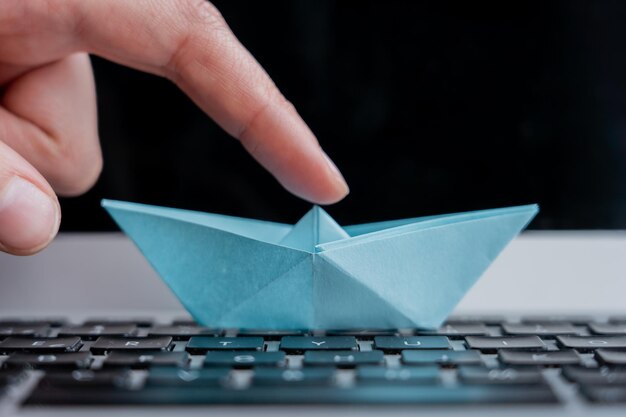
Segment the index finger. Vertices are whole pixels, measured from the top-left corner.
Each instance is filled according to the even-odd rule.
[[[50,9],[53,4],[55,13],[46,13],[46,19],[54,19],[61,33],[69,34],[73,47],[91,52],[118,63],[170,78],[226,131],[239,140],[252,156],[273,174],[284,187],[298,196],[316,203],[326,204],[338,201],[349,192],[342,176],[320,147],[316,138],[289,102],[283,97],[270,78],[248,51],[240,44],[216,8],[209,2],[202,0],[155,1],[151,0],[49,0],[40,2]]]

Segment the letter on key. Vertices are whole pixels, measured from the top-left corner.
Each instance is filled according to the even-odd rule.
[[[93,353],[100,354],[110,351],[132,351],[153,350],[162,351],[169,350],[172,342],[172,338],[168,336],[150,336],[146,337],[136,338],[130,340],[125,338],[109,337],[99,337],[90,348]]]
[[[385,351],[398,351],[408,349],[450,349],[451,346],[447,337],[443,336],[413,336],[409,337],[389,336],[378,336],[374,338],[374,344],[377,349],[381,349]]]
[[[294,336],[286,336],[281,339],[280,349],[287,351],[325,350],[355,350],[357,347],[356,339],[351,336],[332,336],[316,337]]]
[[[204,353],[211,350],[261,350],[264,345],[264,340],[260,337],[215,337],[195,336],[190,339],[186,348],[189,353]]]

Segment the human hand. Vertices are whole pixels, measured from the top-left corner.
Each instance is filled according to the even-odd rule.
[[[323,204],[336,202],[348,194],[348,188],[340,173],[320,147],[314,135],[247,50],[238,42],[215,7],[203,0],[1,0],[0,5],[0,250],[21,255],[35,253],[47,245],[57,232],[60,220],[60,209],[56,194],[68,196],[81,194],[90,188],[98,178],[102,165],[98,135],[94,82],[88,52],[124,65],[170,79],[225,130],[240,141],[245,149],[277,178],[286,189],[307,200]]]

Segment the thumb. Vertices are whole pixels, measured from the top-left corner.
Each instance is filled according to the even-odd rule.
[[[60,208],[57,198],[50,186],[41,175],[27,161],[5,144],[0,141],[0,250],[17,255],[26,255],[35,253],[44,248],[51,241],[58,231],[60,220]]]

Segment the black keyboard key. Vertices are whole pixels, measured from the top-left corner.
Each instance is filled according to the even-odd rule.
[[[404,350],[402,353],[402,362],[409,365],[426,365],[430,364],[449,365],[480,365],[484,363],[479,352],[469,350],[463,351],[441,350]]]
[[[368,340],[372,339],[377,336],[392,336],[397,334],[397,330],[391,329],[337,329],[325,331],[327,335],[338,336],[353,336],[359,339]]]
[[[291,351],[322,350],[357,350],[357,343],[355,338],[351,336],[327,336],[317,337],[295,336],[288,336],[281,339],[280,350]]]
[[[141,353],[137,352],[117,351],[112,351],[107,356],[103,366],[108,368],[113,367],[127,367],[135,369],[143,369],[158,366],[186,367],[190,360],[188,352],[178,351],[174,352],[168,351],[147,352]]]
[[[200,326],[195,320],[191,319],[182,318],[180,319],[176,319],[172,321],[171,325],[174,326]]]
[[[553,315],[532,315],[523,317],[521,321],[522,323],[531,324],[566,324],[585,325],[592,321],[592,317],[585,315],[560,315],[557,314]]]
[[[23,352],[43,353],[70,352],[75,352],[82,346],[80,338],[76,337],[44,338],[18,337],[10,337],[0,342],[0,353]]]
[[[273,340],[271,341],[279,340],[283,337],[288,336],[301,336],[305,334],[305,332],[300,330],[274,330],[252,329],[240,329],[237,334],[238,336],[251,337],[261,337],[267,340]]]
[[[505,321],[505,317],[497,315],[458,315],[449,317],[446,321],[446,324],[466,324],[470,323],[475,324],[498,325]]]
[[[468,346],[473,349],[478,349],[487,352],[492,352],[501,349],[517,349],[542,350],[546,348],[546,344],[537,336],[518,336],[496,337],[469,336],[465,338]]]
[[[557,339],[560,345],[564,347],[577,349],[581,351],[591,351],[599,348],[608,349],[626,349],[626,336],[558,336]]]
[[[47,325],[16,325],[9,326],[5,325],[0,325],[0,338],[11,336],[23,336],[42,337],[46,337],[49,333],[50,327]]]
[[[582,389],[583,394],[591,401],[595,403],[612,404],[626,404],[626,386],[618,387],[603,387],[583,386]]]
[[[211,335],[215,336],[219,333],[217,330],[199,326],[189,326],[178,325],[174,326],[159,326],[149,329],[148,334],[150,336],[169,336],[173,338],[173,340],[187,340],[194,336]]]
[[[17,353],[12,355],[5,361],[3,365],[8,368],[20,368],[27,367],[39,369],[58,369],[62,368],[75,369],[82,369],[89,368],[93,360],[89,352],[75,352],[73,353],[47,353],[43,354],[21,353]]]
[[[577,328],[570,324],[548,323],[526,324],[528,323],[506,323],[502,325],[503,332],[510,335],[531,335],[550,336],[574,334],[578,334],[581,332]]]
[[[105,370],[93,371],[95,370],[75,370],[71,372],[58,372],[45,374],[39,383],[39,387],[43,388],[48,387],[64,387],[87,388],[102,388],[111,387],[124,388],[129,386],[131,376],[130,372],[126,370],[115,371]]]
[[[493,384],[497,385],[501,384],[510,385],[532,385],[546,383],[540,371],[535,369],[499,368],[469,367],[460,367],[458,371],[458,377],[461,382],[468,384],[489,385]]]
[[[0,320],[0,327],[12,327],[16,326],[37,327],[59,327],[65,324],[66,320],[63,318],[49,318],[47,319],[6,319]]]
[[[384,361],[384,355],[382,351],[378,350],[374,350],[370,351],[307,351],[305,352],[303,361],[305,365],[316,365],[335,366],[344,368],[364,364],[382,364]]]
[[[592,333],[600,335],[626,335],[626,323],[619,324],[603,323],[590,323],[589,327]]]
[[[147,378],[145,382],[145,386],[150,387],[186,387],[211,387],[223,385],[227,379],[230,373],[230,368],[211,368],[190,370],[171,368],[155,368],[150,370]]]
[[[146,318],[125,319],[123,318],[115,319],[117,318],[93,318],[81,323],[85,326],[103,325],[104,326],[129,325],[134,325],[138,327],[149,327],[153,325],[153,320]]]
[[[264,342],[263,338],[257,337],[209,337],[197,336],[191,338],[188,343],[186,349],[189,352],[193,354],[203,354],[210,350],[263,350]]]
[[[438,367],[433,365],[430,366],[426,365],[425,366],[413,367],[389,368],[378,366],[359,366],[356,370],[356,377],[358,382],[367,383],[395,383],[418,384],[436,384],[440,382],[440,371]]]
[[[595,386],[604,385],[608,386],[613,385],[622,386],[626,386],[626,370],[619,368],[615,369],[601,368],[565,367],[562,372],[564,376],[569,380],[578,384]]]
[[[447,337],[441,336],[411,336],[405,337],[383,336],[379,336],[374,338],[374,345],[377,349],[381,349],[384,351],[399,351],[407,349],[451,349],[451,346]]]
[[[595,352],[595,357],[598,362],[610,366],[615,366],[626,367],[626,351],[597,349]]]
[[[478,323],[449,323],[434,331],[418,331],[418,334],[434,334],[451,338],[460,338],[466,336],[478,335],[479,336],[489,334],[489,329],[484,324]]]
[[[247,368],[257,366],[284,366],[286,362],[286,356],[284,352],[237,351],[209,351],[206,355],[204,362],[205,366],[231,366],[235,368]]]
[[[547,366],[576,365],[581,364],[582,360],[580,356],[575,351],[570,350],[539,352],[515,351],[501,350],[499,353],[499,358],[502,363],[509,365],[524,365]]]
[[[620,324],[626,324],[626,315],[620,315],[618,316],[613,316],[609,318],[609,323]]]
[[[134,336],[137,331],[137,327],[131,324],[111,325],[103,325],[98,324],[94,325],[73,326],[63,327],[59,330],[59,336],[78,336],[85,340],[94,340],[101,336],[122,337]]]
[[[119,338],[113,337],[99,337],[91,346],[91,351],[96,354],[103,354],[107,352],[116,350],[121,351],[163,351],[171,349],[172,338],[168,336],[157,336],[155,337]]]
[[[253,384],[258,386],[297,385],[330,385],[333,381],[335,373],[334,368],[328,367],[318,367],[314,368],[291,369],[269,368],[259,368],[255,370],[253,378]]]

